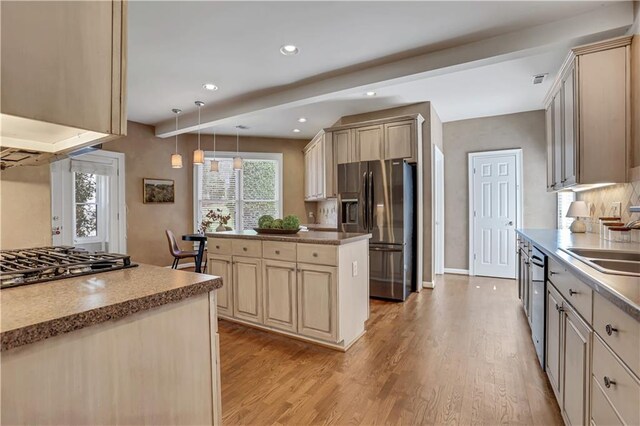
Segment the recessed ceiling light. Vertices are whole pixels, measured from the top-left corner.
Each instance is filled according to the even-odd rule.
[[[287,56],[294,55],[298,53],[299,53],[299,49],[294,45],[288,45],[290,44],[281,46],[280,51],[282,54]]]
[[[297,133],[301,132],[301,130],[296,128],[297,129],[293,129],[294,134],[295,133]]]
[[[367,95],[365,96],[373,97],[371,96],[376,96],[376,92],[374,91],[369,91],[365,93]]]
[[[219,87],[212,83],[204,83],[202,87],[207,90],[212,91],[217,91]]]
[[[308,120],[304,117],[300,117],[298,120],[298,122],[303,123],[307,121]]]

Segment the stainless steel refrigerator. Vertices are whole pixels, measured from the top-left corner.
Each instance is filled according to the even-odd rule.
[[[343,164],[338,165],[338,189],[339,229],[344,232],[364,232],[373,234],[370,243],[370,297],[397,300],[405,300],[415,284],[414,262],[415,196],[414,191],[415,167],[401,160],[385,160]]]

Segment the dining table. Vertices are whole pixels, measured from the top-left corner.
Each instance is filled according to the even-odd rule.
[[[206,243],[207,239],[206,235],[197,233],[193,234],[186,234],[182,236],[182,240],[184,241],[199,242],[198,246],[197,253],[195,260],[195,273],[201,273],[202,262]]]

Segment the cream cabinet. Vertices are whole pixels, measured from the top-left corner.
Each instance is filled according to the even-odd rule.
[[[424,120],[420,114],[397,117],[350,124],[327,129],[325,131],[332,134],[332,139],[336,156],[336,163],[341,164],[368,161],[396,159],[405,159],[410,162],[417,162],[418,145],[422,142],[422,124]]]
[[[218,313],[225,315],[233,315],[233,287],[232,283],[233,279],[232,268],[233,270],[232,260],[231,256],[219,255],[209,255],[207,262],[208,274],[222,277],[223,281],[223,285],[217,292],[217,307]]]
[[[336,308],[337,298],[337,272],[335,267],[309,264],[298,264],[298,304],[299,308],[298,315],[299,333],[306,336],[335,342],[337,335],[337,312]]]
[[[332,139],[332,135],[322,131],[304,148],[305,180],[305,200],[310,201],[321,200],[329,198],[334,198],[336,195],[336,173]]]
[[[1,102],[3,147],[9,147],[51,153],[66,152],[110,136],[126,134],[126,69],[127,35],[127,1],[113,0],[109,1],[65,2],[1,2],[2,47],[1,52]]]
[[[262,259],[234,256],[233,259],[233,277],[232,281],[234,306],[233,311],[235,317],[248,321],[258,323],[262,323],[263,319],[262,300],[263,289],[262,288]]]
[[[547,290],[546,349],[545,367],[549,381],[559,403],[562,395],[561,390],[561,347],[562,313],[563,305],[562,298],[559,294],[550,284]]]
[[[297,305],[296,263],[271,260],[263,260],[263,291],[264,313],[264,324],[275,328],[293,332],[297,332]]]
[[[295,337],[344,351],[364,333],[364,324],[368,316],[369,295],[368,240],[360,240],[343,244],[318,244],[210,236],[208,240],[209,253],[208,258],[208,273],[223,276],[223,286],[218,292],[218,313],[220,318]]]
[[[560,406],[566,422],[570,425],[584,425],[589,423],[589,411],[591,366],[590,362],[592,333],[591,329],[570,306],[565,305],[563,310],[562,331],[562,366],[561,387],[563,396]]]
[[[630,113],[630,51],[631,37],[625,36],[572,49],[549,93],[545,99],[548,159],[547,188],[552,191],[583,184],[618,183],[627,181],[627,172],[630,167],[631,122]]]

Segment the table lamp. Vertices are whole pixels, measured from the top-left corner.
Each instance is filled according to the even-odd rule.
[[[568,217],[577,218],[573,222],[570,227],[570,231],[573,233],[586,233],[586,225],[584,221],[580,221],[580,217],[585,218],[590,216],[588,207],[586,202],[582,201],[573,201],[570,205],[566,215]]]

